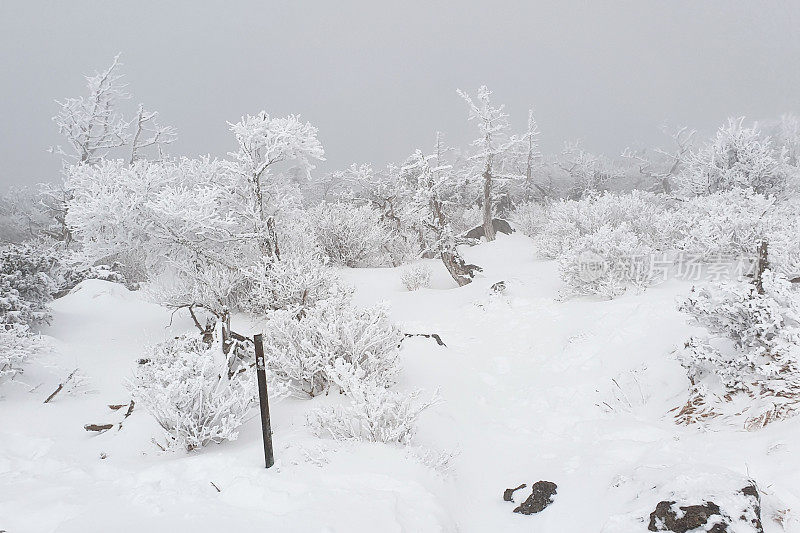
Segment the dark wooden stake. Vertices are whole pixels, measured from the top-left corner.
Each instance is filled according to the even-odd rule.
[[[254,340],[256,363],[256,369],[258,384],[263,438],[266,468],[270,468],[274,463],[272,436],[268,398],[267,383],[265,369],[265,362],[263,344],[263,338],[261,334],[255,334]]]

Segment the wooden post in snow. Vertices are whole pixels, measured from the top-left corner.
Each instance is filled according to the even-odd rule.
[[[254,340],[256,363],[256,368],[260,405],[261,422],[266,468],[269,468],[274,465],[274,461],[271,426],[268,398],[267,382],[265,371],[265,362],[263,344],[263,338],[261,334],[255,334]]]

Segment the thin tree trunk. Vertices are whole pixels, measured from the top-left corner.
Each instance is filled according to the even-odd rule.
[[[768,267],[768,244],[766,239],[762,239],[759,246],[756,269],[754,280],[755,285],[759,294],[764,294],[763,283],[763,273]]]
[[[487,241],[491,241],[495,240],[495,233],[492,221],[492,205],[491,201],[492,183],[492,177],[490,171],[486,170],[483,175],[484,181],[483,215],[483,223],[484,233]]]

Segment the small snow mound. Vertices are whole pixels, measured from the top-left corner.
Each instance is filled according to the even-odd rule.
[[[113,282],[96,279],[86,279],[74,287],[64,298],[84,299],[95,299],[99,297],[105,296],[117,298],[128,298],[131,291],[121,284]]]

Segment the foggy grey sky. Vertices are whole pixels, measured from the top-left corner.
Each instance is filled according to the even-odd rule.
[[[417,147],[430,149],[436,129],[444,131],[450,143],[464,145],[474,136],[474,126],[466,123],[466,106],[455,93],[457,87],[473,92],[483,82],[493,90],[497,101],[506,103],[515,127],[523,127],[529,105],[535,109],[545,151],[558,151],[564,140],[582,138],[589,150],[617,154],[627,145],[663,142],[659,126],[665,120],[710,132],[729,115],[745,115],[751,119],[765,119],[800,110],[800,1],[555,1],[549,2],[321,1],[68,1],[0,0],[0,186],[58,179],[60,159],[44,149],[61,141],[50,118],[58,110],[52,99],[82,94],[85,74],[106,67],[116,52],[122,52],[123,71],[135,101],[161,112],[161,121],[178,127],[180,140],[171,146],[172,155],[225,154],[235,144],[225,122],[264,109],[272,114],[299,113],[318,127],[328,160],[319,171],[341,168],[352,162],[383,163],[402,160]]]

